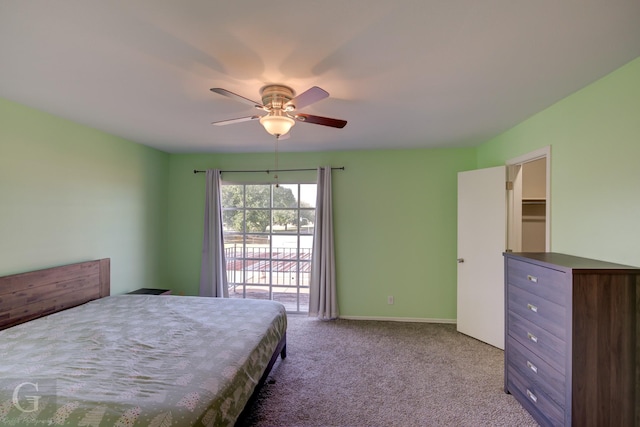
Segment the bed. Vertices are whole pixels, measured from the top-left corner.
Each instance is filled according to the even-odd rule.
[[[245,407],[267,376],[278,356],[286,357],[286,314],[283,305],[272,301],[243,300],[178,296],[128,295],[109,295],[109,259],[102,259],[0,278],[0,425],[136,426],[205,426],[234,425]]]

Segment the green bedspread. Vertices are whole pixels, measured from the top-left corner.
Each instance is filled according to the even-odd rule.
[[[286,315],[283,305],[270,301],[244,300],[174,296],[120,295],[96,300],[78,307],[0,331],[0,425],[137,426],[206,426],[233,425],[248,400],[286,329]]]

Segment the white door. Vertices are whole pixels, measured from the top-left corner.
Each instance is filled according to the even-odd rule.
[[[461,332],[504,350],[504,263],[502,254],[505,250],[506,238],[506,166],[497,167],[458,173],[458,273],[457,296],[457,330]]]

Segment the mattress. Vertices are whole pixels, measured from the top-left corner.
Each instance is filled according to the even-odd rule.
[[[198,426],[233,425],[253,392],[286,329],[286,312],[281,304],[269,301],[172,296],[120,295],[105,298],[0,331],[0,425],[147,426],[194,425]]]

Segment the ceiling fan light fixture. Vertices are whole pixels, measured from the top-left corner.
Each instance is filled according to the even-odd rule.
[[[308,114],[293,112],[298,110],[328,97],[329,93],[319,87],[315,86],[298,95],[290,87],[279,84],[270,84],[261,88],[260,92],[262,99],[262,104],[222,88],[210,88],[211,91],[267,112],[264,116],[254,115],[219,121],[212,122],[212,124],[218,126],[254,120],[258,119],[268,133],[278,138],[288,134],[297,121],[336,128],[343,128],[348,122],[344,120],[335,119]]]
[[[264,116],[260,118],[260,122],[268,133],[275,136],[281,136],[287,134],[290,130],[295,124],[295,120],[287,116],[283,115],[273,115],[269,114]]]

